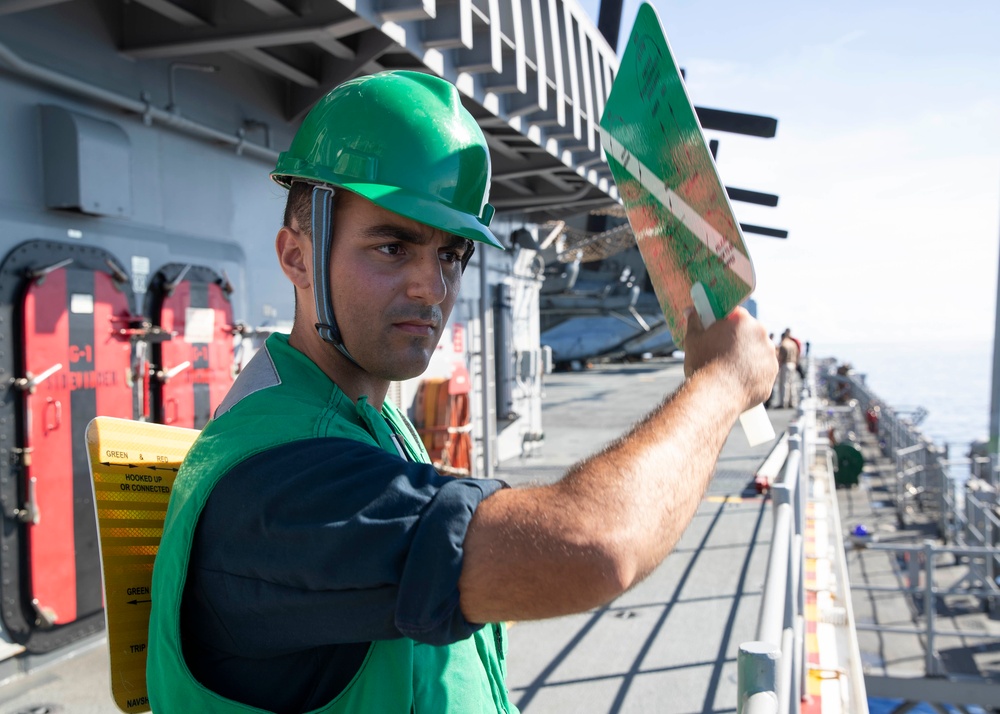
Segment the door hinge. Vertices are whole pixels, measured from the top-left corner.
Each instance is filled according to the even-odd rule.
[[[40,511],[37,504],[36,492],[37,480],[34,476],[28,479],[28,489],[27,500],[23,507],[18,509],[14,509],[12,516],[19,521],[23,523],[29,523],[33,525],[38,525],[41,519],[40,515]]]

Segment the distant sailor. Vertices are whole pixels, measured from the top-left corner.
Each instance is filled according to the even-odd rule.
[[[778,380],[778,405],[782,408],[796,407],[795,400],[798,364],[801,354],[801,343],[791,335],[791,328],[786,328],[779,343],[778,350],[779,375]]]

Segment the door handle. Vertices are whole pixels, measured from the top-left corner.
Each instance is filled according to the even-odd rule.
[[[160,369],[156,374],[157,378],[165,383],[186,369],[193,365],[190,361],[187,360],[167,370]]]
[[[44,413],[45,417],[45,424],[44,429],[47,434],[61,427],[62,413],[62,408],[61,401],[49,397],[47,401]],[[55,418],[53,422],[49,420],[50,412]]]
[[[35,392],[38,385],[63,368],[61,362],[53,365],[38,375],[34,375],[30,372],[26,372],[25,376],[20,378],[15,379],[14,384],[15,387],[31,394]]]

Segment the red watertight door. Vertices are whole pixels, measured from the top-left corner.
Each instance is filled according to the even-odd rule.
[[[118,331],[128,323],[129,297],[108,273],[77,266],[69,259],[66,266],[53,269],[28,283],[23,300],[23,363],[27,382],[24,400],[25,491],[32,506],[27,525],[27,547],[31,598],[40,627],[67,624],[103,608],[95,515],[84,438],[86,426],[97,414],[133,418],[129,339]]]
[[[200,429],[209,421],[215,409],[225,396],[233,382],[234,352],[233,313],[228,282],[209,268],[174,264],[162,267],[151,283],[150,294],[153,302],[149,313],[152,319],[170,339],[154,344],[152,362],[151,397],[154,421],[170,425]]]

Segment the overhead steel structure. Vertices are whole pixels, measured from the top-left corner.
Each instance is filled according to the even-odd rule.
[[[535,214],[534,219],[558,218],[618,201],[601,148],[597,125],[618,66],[617,55],[576,0],[218,0],[209,4],[196,0],[129,0],[118,5],[107,3],[109,12],[118,14],[119,50],[130,59],[170,61],[170,103],[174,106],[177,71],[247,65],[259,72],[285,118],[294,123],[328,90],[351,77],[384,69],[409,69],[436,73],[457,85],[486,134],[495,162],[491,201],[500,212]],[[774,119],[699,108],[704,127],[772,137],[777,123]],[[0,15],[54,5],[68,0],[0,0]]]
[[[455,83],[486,134],[495,161],[491,202],[502,212],[546,213],[555,218],[613,202],[617,197],[600,148],[597,124],[617,68],[617,57],[582,8],[574,0],[330,0],[324,3],[295,0],[224,0],[212,3],[180,0],[133,0],[122,7],[121,52],[137,60],[163,60],[220,65],[239,61],[261,71],[273,86],[274,99],[290,122],[300,117],[330,88],[354,76],[384,69],[406,69],[432,72]]]

